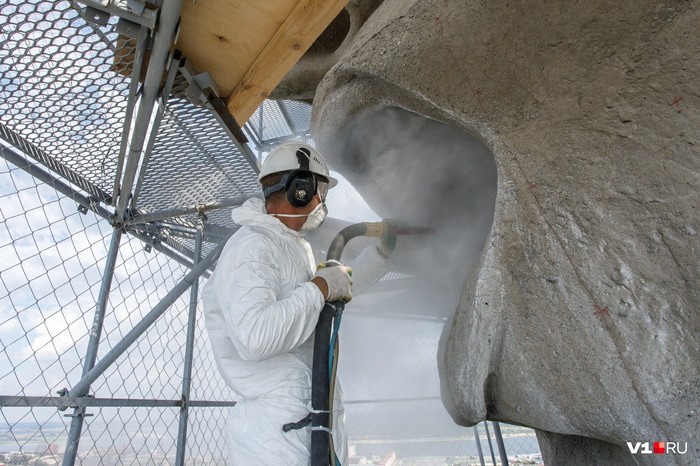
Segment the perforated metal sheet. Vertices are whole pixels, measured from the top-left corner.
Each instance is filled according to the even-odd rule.
[[[117,20],[113,19],[104,27],[93,26],[81,18],[76,8],[66,1],[35,1],[3,0],[0,5],[0,124],[20,139],[35,146],[44,157],[37,160],[78,183],[80,187],[99,197],[101,191],[111,194],[116,172],[116,165],[128,94],[129,80],[112,70],[131,65],[133,43],[118,42],[118,34],[113,30]]]
[[[243,156],[239,148],[207,109],[195,107],[187,101],[179,98],[171,98],[157,137],[143,182],[143,186],[137,203],[139,210],[150,212],[177,206],[183,207],[214,202],[223,199],[253,195],[259,191],[256,173]],[[208,215],[210,223],[233,226],[228,217],[217,212]],[[190,216],[186,218],[192,226],[196,224],[196,216]]]
[[[257,143],[263,147],[269,147],[284,139],[296,136],[309,136],[311,106],[303,102],[288,100],[275,101],[267,100],[256,111],[248,122],[247,127],[252,131]]]
[[[134,66],[136,41],[119,35],[116,30],[117,18],[112,16],[105,27],[89,23],[80,16],[80,8],[67,1],[5,0],[0,6],[0,136],[42,164],[99,200],[109,203],[114,194],[120,145],[128,113],[134,104],[129,102],[130,74]],[[133,204],[137,213],[147,213],[211,203],[238,197],[250,197],[259,191],[255,173],[237,143],[206,108],[197,107],[182,97],[188,82],[178,74],[148,161]],[[258,152],[270,150],[276,143],[289,137],[309,135],[311,105],[294,101],[266,101],[246,125]],[[195,229],[201,221],[196,214],[156,221],[140,231],[153,241],[158,241],[190,258],[194,245]],[[218,232],[205,234],[204,254],[234,226],[230,219],[231,207],[207,212],[206,223]]]

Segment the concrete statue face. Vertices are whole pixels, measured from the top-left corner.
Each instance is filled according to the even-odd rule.
[[[700,457],[700,282],[700,112],[700,42],[695,31],[700,21],[700,3],[644,1],[555,3],[386,1],[349,3],[348,37],[336,50],[303,59],[291,75],[296,84],[282,83],[276,97],[314,97],[313,133],[321,151],[355,185],[379,214],[437,227],[444,235],[426,247],[430,265],[456,296],[434,312],[455,316],[446,327],[440,350],[443,401],[456,422],[468,426],[485,419],[516,423],[536,428],[545,459],[554,464],[688,464]],[[629,455],[626,441],[688,441],[688,453],[683,456]],[[410,268],[420,260],[408,253],[397,257],[397,266]]]

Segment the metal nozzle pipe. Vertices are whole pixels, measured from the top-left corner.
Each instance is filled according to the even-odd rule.
[[[327,253],[327,260],[339,260],[343,250],[348,241],[356,237],[361,236],[380,237],[386,234],[394,235],[398,236],[435,234],[437,229],[429,227],[418,227],[405,225],[397,226],[395,224],[382,221],[380,222],[364,222],[351,225],[341,230],[333,240],[330,245]]]

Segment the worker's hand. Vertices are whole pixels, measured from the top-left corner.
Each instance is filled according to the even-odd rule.
[[[396,243],[397,239],[396,235],[388,233],[383,235],[379,238],[378,250],[381,255],[388,258],[394,251],[396,247]],[[382,222],[386,224],[390,228],[401,228],[405,226],[405,223],[394,219],[383,219]]]
[[[352,280],[351,275],[351,268],[341,265],[332,266],[328,263],[319,268],[311,281],[319,287],[327,302],[332,302],[340,300],[347,302],[351,301],[352,297]]]

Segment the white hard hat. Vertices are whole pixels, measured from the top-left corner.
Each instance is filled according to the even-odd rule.
[[[328,179],[329,189],[337,185],[337,180],[330,176],[328,167],[325,161],[321,155],[313,146],[300,142],[286,142],[276,147],[267,157],[264,161],[261,168],[258,179],[259,181],[270,174],[290,171],[304,169],[308,162],[308,170],[313,173],[319,175]]]

